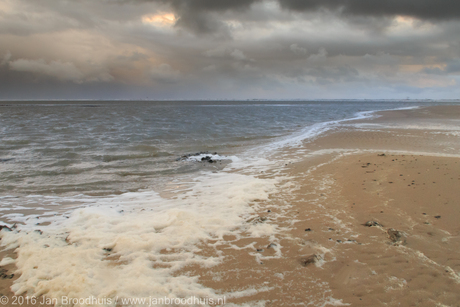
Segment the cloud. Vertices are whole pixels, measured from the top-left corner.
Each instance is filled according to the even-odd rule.
[[[303,56],[307,54],[307,49],[300,47],[296,44],[291,44],[290,46],[290,50],[295,54],[301,56]]]
[[[234,49],[226,47],[219,46],[217,48],[205,51],[203,54],[208,57],[215,58],[230,58],[234,60],[241,61],[247,61],[245,60],[251,61],[242,51],[238,49]]]
[[[113,80],[113,78],[108,72],[93,72],[85,74],[72,63],[68,62],[54,61],[46,62],[42,59],[35,60],[23,59],[20,59],[8,62],[10,70],[21,72],[33,73],[39,76],[45,76],[68,82],[80,83],[87,82],[109,82]]]
[[[150,75],[151,79],[159,83],[173,83],[177,82],[180,78],[181,76],[180,72],[173,69],[169,64],[163,63],[156,67],[151,70]]]
[[[460,60],[458,59],[457,59],[449,61],[444,67],[427,67],[422,70],[424,73],[434,75],[460,75]]]
[[[225,47],[220,46],[218,47],[213,49],[207,50],[203,53],[205,56],[210,57],[223,57],[229,53],[229,50]]]
[[[436,80],[458,79],[460,51],[460,22],[456,17],[458,4],[451,2],[406,1],[344,0],[245,0],[109,0],[99,1],[89,0],[67,1],[43,0],[1,0],[0,8],[0,94],[19,95],[29,89],[54,96],[57,88],[73,97],[95,95],[114,95],[148,97],[206,97],[210,95],[226,97],[237,92],[240,98],[252,97],[251,89],[262,89],[270,97],[306,96],[317,85],[317,97],[345,93],[352,96],[356,89],[368,88],[370,97],[375,93],[370,88],[392,89],[393,93],[408,91],[423,79],[424,84],[436,84]]]
[[[328,53],[325,48],[320,48],[317,54],[311,54],[308,58],[309,62],[314,63],[324,63],[327,59]]]
[[[7,51],[3,58],[1,62],[1,65],[3,65],[7,64],[10,59],[12,55],[10,51]]]
[[[460,2],[447,0],[436,1],[430,0],[419,0],[415,1],[407,0],[345,0],[341,1],[333,0],[279,0],[279,3],[282,8],[297,11],[315,11],[323,9],[337,12],[344,15],[379,16],[390,16],[401,15],[410,16],[422,19],[460,19]]]
[[[183,28],[199,34],[213,34],[217,33],[224,36],[228,36],[229,34],[228,27],[218,18],[216,18],[215,13],[224,13],[230,11],[242,11],[247,10],[255,3],[263,1],[261,0],[184,0],[118,0],[119,3],[131,4],[136,3],[140,4],[145,3],[155,3],[169,6],[175,13],[178,17],[175,23],[175,27]]]
[[[236,60],[247,60],[247,58],[241,50],[236,49],[234,50],[230,53],[230,57],[231,56]]]

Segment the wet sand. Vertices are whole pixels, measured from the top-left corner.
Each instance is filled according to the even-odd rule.
[[[255,288],[264,290],[251,295],[229,299],[233,303],[272,306],[460,306],[460,171],[460,159],[454,156],[460,145],[457,135],[443,131],[433,134],[419,127],[415,129],[401,129],[396,126],[390,128],[340,132],[335,132],[306,144],[308,148],[324,152],[320,155],[312,153],[304,160],[286,165],[286,172],[297,185],[297,189],[282,197],[273,196],[269,203],[263,204],[259,222],[277,224],[281,234],[273,237],[247,238],[216,248],[228,256],[223,264],[208,270],[196,269],[191,272],[200,275],[203,284],[227,293]],[[459,118],[460,107],[431,108],[430,114],[423,110],[394,111],[372,122],[405,124],[415,118]]]
[[[248,224],[255,223],[276,226],[279,230],[277,235],[270,236],[245,234],[241,237],[226,237],[227,243],[213,245],[212,241],[202,245],[202,256],[225,255],[221,264],[208,268],[190,266],[177,273],[198,276],[200,283],[227,297],[227,303],[269,306],[460,306],[460,176],[460,159],[456,156],[460,149],[459,133],[454,130],[442,130],[439,122],[459,127],[460,107],[433,107],[428,109],[384,112],[380,118],[360,121],[361,127],[351,126],[345,131],[333,131],[322,137],[308,142],[304,145],[308,152],[302,160],[286,161],[283,175],[288,177],[279,193],[272,195],[269,201],[255,201],[253,205],[259,208],[259,218],[248,220]],[[0,279],[1,294],[13,295],[7,290],[14,279]],[[9,273],[15,269],[8,266]]]
[[[247,238],[216,248],[227,255],[225,263],[209,270],[195,269],[192,274],[199,274],[203,284],[227,293],[253,288],[266,290],[252,295],[230,299],[234,304],[263,302],[268,306],[291,306],[298,305],[329,306],[350,304],[356,306],[460,306],[460,208],[458,196],[460,185],[460,160],[456,158],[410,155],[398,155],[386,154],[382,157],[374,153],[343,156],[312,171],[309,165],[304,169],[302,163],[292,166],[292,171],[301,176],[299,189],[291,200],[292,207],[281,209],[272,203],[267,212],[260,212],[260,216],[268,219],[262,223],[274,223],[286,228],[277,238]],[[280,258],[276,254],[277,249],[283,254]],[[376,226],[364,226],[368,222]],[[235,250],[235,245],[242,250]]]

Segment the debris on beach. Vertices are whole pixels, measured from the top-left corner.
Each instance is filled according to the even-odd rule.
[[[1,270],[0,268],[0,278],[5,279],[12,279],[14,276],[14,274],[5,274],[9,271],[7,270],[2,268]]]
[[[217,161],[212,160],[211,156],[206,156],[201,158],[201,162],[205,162],[214,163]]]
[[[200,162],[216,163],[218,161],[214,158],[213,160],[213,156],[217,156],[219,154],[216,152],[211,153],[207,151],[205,152],[199,152],[191,154],[187,154],[182,156],[181,157],[176,159],[176,161],[182,161],[191,160],[191,159],[195,161]],[[201,159],[200,157],[201,155]]]
[[[301,258],[300,261],[301,265],[305,267],[309,266],[311,264],[315,264],[321,260],[322,260],[322,257],[318,255],[314,254],[309,256]]]
[[[252,218],[246,221],[247,223],[251,223],[256,224],[265,222],[268,219],[265,217],[258,216],[253,218]]]
[[[6,231],[11,231],[13,230],[9,227],[5,225],[0,225],[0,230],[1,232],[4,228]]]
[[[389,228],[387,232],[391,241],[396,244],[397,244],[402,241],[403,244],[406,244],[406,242],[404,239],[403,241],[404,235],[403,233],[392,228]]]
[[[363,225],[368,227],[379,226],[377,227],[382,227],[384,226],[379,223],[375,221],[369,221],[363,224]]]

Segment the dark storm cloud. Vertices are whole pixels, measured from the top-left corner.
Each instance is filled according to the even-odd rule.
[[[460,24],[456,19],[459,5],[453,1],[390,1],[326,0],[319,1],[267,0],[77,0],[0,0],[0,95],[11,97],[60,97],[160,98],[273,98],[326,97],[340,97],[341,93],[351,96],[359,92],[362,97],[375,97],[377,89],[389,89],[388,95],[409,93],[416,87],[421,94],[424,87],[446,88],[460,79],[460,40],[458,36]],[[407,15],[418,18],[401,18],[396,15]]]
[[[341,1],[335,0],[279,0],[280,6],[286,9],[298,11],[313,11],[321,9],[336,11],[346,15],[390,16],[397,15],[403,15],[415,17],[422,19],[460,19],[460,2],[456,0],[365,0],[345,0]]]
[[[179,12],[185,12],[185,10],[196,11],[219,12],[230,10],[238,10],[247,9],[254,3],[262,1],[263,0],[117,0],[113,3],[127,4],[125,3],[158,3],[167,4],[174,8]]]
[[[226,26],[217,18],[211,13],[220,13],[228,11],[243,11],[249,9],[251,5],[262,0],[187,0],[120,0],[114,2],[123,3],[159,3],[171,7],[179,18],[176,22],[176,26],[188,29],[194,32],[203,34],[220,33],[225,36],[229,36]]]

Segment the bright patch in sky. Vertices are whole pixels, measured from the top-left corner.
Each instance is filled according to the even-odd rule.
[[[174,14],[170,13],[161,13],[163,14],[147,15],[142,16],[142,20],[143,24],[147,24],[155,26],[165,27],[168,26],[172,26],[176,22],[176,18]]]

